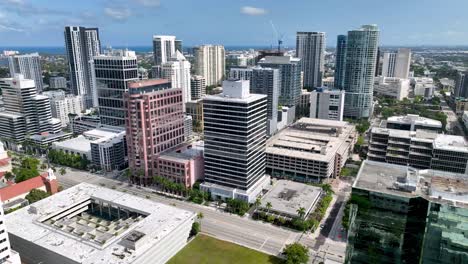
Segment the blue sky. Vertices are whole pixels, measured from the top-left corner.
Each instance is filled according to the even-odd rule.
[[[323,31],[327,33],[327,45],[335,45],[336,35],[341,34],[362,24],[378,24],[381,30],[381,45],[468,45],[468,0],[293,0],[97,0],[0,0],[0,46],[63,46],[63,26],[71,25],[96,26],[100,28],[102,44],[107,45],[151,45],[152,34],[172,34],[183,40],[185,45],[192,45],[208,43],[230,45],[270,45],[276,42],[270,21],[274,23],[279,32],[284,35],[284,42],[289,46],[294,46],[295,31]]]

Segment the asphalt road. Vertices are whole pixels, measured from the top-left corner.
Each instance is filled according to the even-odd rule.
[[[215,208],[195,204],[168,198],[152,193],[150,189],[133,187],[128,186],[128,184],[112,179],[80,171],[69,171],[64,175],[57,175],[58,181],[64,188],[68,188],[80,183],[85,182],[98,185],[103,185],[107,187],[133,194],[138,196],[148,198],[155,201],[187,210],[195,212],[202,212],[204,216],[201,222],[202,232],[218,238],[238,244],[260,251],[273,255],[278,255],[282,250],[285,244],[294,243],[300,235],[299,233],[284,229],[271,225],[219,211]]]

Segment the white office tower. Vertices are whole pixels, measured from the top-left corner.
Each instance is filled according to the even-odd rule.
[[[377,56],[379,37],[379,28],[375,25],[364,25],[360,28],[348,32],[346,56],[346,65],[344,86],[344,90],[346,91],[344,116],[355,119],[369,118],[372,114],[374,76],[376,68]]]
[[[326,87],[322,87],[315,90],[311,92],[310,99],[310,118],[323,119],[330,120],[343,121],[343,117],[345,94],[344,90],[335,89],[331,89]]]
[[[169,61],[172,56],[178,51],[181,53],[183,52],[182,47],[182,42],[176,39],[176,36],[154,35],[153,38],[153,53],[155,65],[159,66],[164,63]]]
[[[0,200],[0,263],[11,264],[22,264],[19,253],[11,249],[10,242],[7,230],[6,231],[5,216],[3,209],[3,204]]]
[[[197,100],[202,98],[206,93],[206,79],[202,76],[196,75],[192,75],[191,78],[191,88],[190,86],[191,94],[191,99],[193,100]]]
[[[66,78],[62,77],[50,77],[49,80],[49,88],[56,89],[63,88],[67,88],[67,82]]]
[[[296,43],[296,57],[300,58],[302,62],[303,80],[303,87],[314,88],[322,86],[322,80],[324,72],[325,50],[326,41],[324,32],[297,32]]]
[[[62,127],[66,127],[70,123],[69,115],[73,114],[77,115],[82,113],[85,110],[82,96],[77,96],[69,94],[66,95],[64,91],[47,91],[42,94],[49,97],[51,107],[52,115],[55,118],[59,119]]]
[[[249,80],[249,82],[252,78],[253,70],[250,66],[250,68],[231,68],[229,71],[229,79],[244,80]]]
[[[59,120],[52,118],[50,102],[48,96],[37,95],[34,80],[24,79],[23,75],[17,75],[13,78],[8,78],[0,79],[0,88],[3,94],[4,105],[5,111],[0,112],[0,138],[4,139],[8,148],[16,148],[9,144],[13,142],[15,145],[25,140],[26,135],[32,135],[44,133],[59,133],[61,130],[61,124]]]
[[[269,179],[265,174],[265,159],[267,108],[267,95],[251,94],[249,90],[249,82],[242,80],[223,82],[223,93],[218,95],[208,95],[203,99],[204,119],[205,151],[205,181],[201,186],[202,190],[210,191],[213,198],[222,199],[240,199],[252,203],[261,192],[264,186],[269,184]]]
[[[221,83],[224,77],[225,71],[225,51],[224,46],[220,45],[203,45],[194,48],[195,56],[195,74],[203,76],[206,78],[206,85],[209,86],[222,84]]]
[[[93,71],[94,99],[94,104],[99,110],[100,121],[104,125],[125,127],[125,120],[124,95],[128,90],[128,82],[138,80],[138,68],[137,57],[134,51],[113,49],[106,50],[104,54],[95,57],[92,66]]]
[[[384,53],[383,57],[382,76],[387,77],[393,77],[407,79],[409,75],[411,60],[411,50],[407,48],[401,48],[396,52],[388,52]]]
[[[181,88],[183,97],[184,108],[185,110],[185,103],[191,101],[191,78],[190,71],[191,65],[189,61],[185,58],[181,52],[177,50],[176,52],[168,61],[161,64],[161,78],[170,80],[171,84],[171,88]]]
[[[83,96],[85,100],[85,107],[89,108],[93,107],[93,98],[92,71],[90,63],[94,56],[98,56],[101,52],[101,46],[99,38],[99,30],[96,28],[88,28],[73,26],[67,26],[64,31],[66,52],[69,65],[70,75],[70,81],[71,89],[74,94]]]
[[[391,77],[386,77],[380,76],[382,77],[375,77],[374,86],[374,93],[380,95],[390,97],[400,101],[404,99],[409,97],[410,85],[410,80],[406,79]]]
[[[22,74],[26,79],[30,79],[34,80],[38,94],[43,91],[43,84],[42,73],[41,58],[38,53],[32,53],[30,54],[19,55],[9,56],[8,58],[9,62],[10,76],[15,76],[15,74]]]

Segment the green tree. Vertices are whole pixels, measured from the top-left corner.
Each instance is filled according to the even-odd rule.
[[[8,180],[10,180],[14,178],[14,174],[12,172],[8,171],[7,171],[4,176],[6,176],[4,177]]]
[[[49,193],[46,192],[38,189],[34,189],[29,192],[29,193],[25,198],[27,199],[30,204],[31,204],[38,201],[43,199],[49,196]]]
[[[197,215],[197,219],[199,220],[200,228],[201,230],[201,221],[204,217],[204,214],[201,212],[200,211]]]
[[[297,212],[300,218],[303,219],[304,219],[304,217],[306,213],[306,209],[303,207],[299,207],[301,208],[297,209]]]
[[[62,167],[62,168],[59,169],[59,174],[63,176],[64,175],[66,174],[66,169]]]
[[[267,202],[266,205],[267,211],[269,214],[271,207],[272,209],[272,205],[271,202]]]
[[[201,230],[200,223],[196,222],[195,221],[192,225],[192,226],[190,233],[191,238],[192,236],[196,236]]]
[[[286,246],[283,252],[286,258],[285,263],[290,264],[304,264],[308,262],[309,258],[308,252],[308,248],[298,243],[294,243],[292,244],[286,245]]]
[[[261,199],[260,198],[256,198],[255,203],[254,201],[255,210],[256,212],[258,208],[261,204]]]

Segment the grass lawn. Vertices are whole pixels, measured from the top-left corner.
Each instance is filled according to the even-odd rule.
[[[185,264],[189,263],[206,264],[224,264],[239,263],[272,264],[279,264],[282,262],[278,258],[244,247],[228,242],[216,239],[212,237],[204,235],[199,235],[169,261],[167,264]]]

